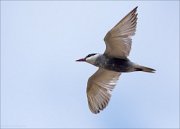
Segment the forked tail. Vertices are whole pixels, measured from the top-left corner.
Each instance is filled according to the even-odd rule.
[[[152,73],[155,73],[156,70],[148,67],[137,65],[136,64],[135,71],[140,71]]]

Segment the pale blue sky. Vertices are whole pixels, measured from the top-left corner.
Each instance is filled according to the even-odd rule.
[[[118,1],[114,2],[96,1],[73,1],[40,1],[36,2],[30,1],[26,2],[18,1],[1,1],[1,127],[32,128],[44,127],[49,128],[79,127],[126,128],[179,128],[179,1],[162,1],[134,2]],[[76,59],[86,56],[87,54],[96,52],[103,53],[105,46],[103,39],[106,33],[124,16],[136,6],[138,6],[138,22],[136,34],[133,38],[132,49],[129,58],[133,61],[140,64],[151,67],[157,70],[156,74],[142,73],[144,72],[126,73],[122,74],[119,81],[112,94],[111,100],[107,108],[97,115],[91,113],[88,107],[86,95],[86,85],[88,78],[98,69],[88,64],[75,62]]]

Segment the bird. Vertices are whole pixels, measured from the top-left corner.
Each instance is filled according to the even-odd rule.
[[[98,69],[88,80],[87,85],[87,91],[86,89],[88,103],[90,111],[95,114],[99,113],[101,111],[105,108],[106,108],[110,100],[112,91],[116,85],[120,75],[125,72],[132,72],[139,71],[153,73],[157,70],[137,64],[133,62],[128,58],[131,48],[132,40],[132,36],[135,35],[136,28],[137,24],[137,14],[138,16],[137,10],[138,6],[137,6],[131,11],[123,18],[109,31],[107,33],[104,38],[105,46],[106,44],[106,49],[104,53],[103,54],[97,53],[88,54],[85,58],[82,58],[75,61],[82,62],[86,62],[95,66],[99,68]]]

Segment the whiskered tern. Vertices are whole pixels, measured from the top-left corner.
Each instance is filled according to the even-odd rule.
[[[145,72],[154,73],[155,71],[154,69],[139,65],[130,61],[127,57],[130,53],[132,40],[131,37],[135,34],[137,22],[137,7],[136,7],[131,11],[119,22],[107,33],[104,39],[106,45],[106,49],[104,53],[104,54],[95,53],[87,55],[86,57],[75,61],[81,61],[89,63],[95,66],[99,67],[99,69],[88,79],[87,88],[87,92],[88,104],[91,111],[93,113],[97,114],[107,106],[111,96],[111,92],[115,86],[118,80],[121,73],[126,72],[142,71]]]

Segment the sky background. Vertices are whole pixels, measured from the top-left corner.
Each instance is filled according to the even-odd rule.
[[[179,21],[179,1],[148,1],[138,2],[115,1],[111,2],[99,1],[34,1],[29,1],[25,2],[19,1],[1,1],[1,127],[6,128],[10,127],[17,128],[86,128],[144,128],[179,128]],[[136,63],[151,67],[157,70],[155,74],[139,72],[129,73],[122,74],[115,89],[113,90],[111,100],[107,108],[97,115],[91,113],[88,107],[86,95],[86,85],[88,78],[98,69],[86,63],[78,63],[74,60],[84,57],[91,52],[103,53],[105,49],[105,45],[103,39],[106,33],[123,17],[136,6],[138,6],[138,21],[136,34],[133,38],[132,48],[129,58]]]

